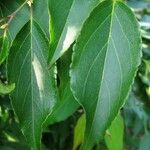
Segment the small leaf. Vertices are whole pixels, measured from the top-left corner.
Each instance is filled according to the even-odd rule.
[[[0,64],[2,64],[9,54],[9,50],[16,36],[24,25],[28,22],[29,18],[29,11],[27,5],[24,5],[23,7],[20,6],[22,5],[24,1],[21,1],[17,2],[14,0],[8,1],[10,0],[1,0],[0,3],[0,18],[4,18],[4,22],[3,20],[2,23],[5,23],[1,25],[1,29],[4,29],[0,32],[0,36],[2,36],[2,44],[0,54]],[[18,9],[19,11],[17,13],[13,13]],[[20,7],[22,8],[20,9],[19,9]],[[15,16],[12,16],[13,15]]]
[[[112,123],[109,129],[108,128],[109,135],[107,134],[105,134],[105,140],[108,150],[123,150],[123,140],[124,130],[124,126],[123,119],[120,114],[119,114]]]
[[[126,98],[133,82],[138,66],[140,63],[141,51],[140,53],[141,45],[141,40],[138,26],[135,17],[130,9],[123,3],[119,1],[104,1],[97,6],[94,10],[83,26],[81,33],[74,48],[73,61],[70,74],[71,78],[71,87],[74,95],[80,104],[84,107],[86,114],[86,127],[83,146],[82,145],[82,150],[90,150],[95,143],[99,142],[99,140],[103,138],[106,130],[114,119],[122,105],[123,105]]]
[[[7,35],[11,46],[12,43],[16,36],[25,24],[29,21],[30,17],[30,13],[28,4],[27,4],[26,0],[17,1],[13,0],[1,0],[0,3],[0,14],[1,18],[7,18],[6,21],[7,22],[8,20],[9,24],[6,23],[6,24],[8,27],[8,31]],[[32,8],[34,12],[33,17],[35,21],[36,21],[43,31],[47,36],[48,39],[49,37],[49,16],[48,1],[46,0],[44,1],[40,0],[36,0],[36,2],[34,2],[33,8]],[[12,17],[12,20],[9,22],[10,17]],[[18,10],[17,12],[15,11]],[[11,16],[14,15],[13,17]]]
[[[79,146],[81,145],[84,139],[84,133],[86,124],[86,120],[85,115],[84,113],[79,119],[76,126],[75,125],[74,134],[74,139],[73,146],[73,150],[76,150],[78,147]]]
[[[5,84],[3,84],[0,80],[0,94],[3,95],[11,93],[15,88],[15,84],[14,83],[12,84],[7,84],[9,85]]]
[[[51,45],[50,56],[49,61],[50,59],[50,65],[51,65],[67,50],[77,37],[81,29],[84,22],[87,18],[91,12],[94,8],[101,0],[87,0],[89,1],[81,0],[57,0],[59,1],[53,0],[49,0],[49,7],[51,19],[50,23]]]

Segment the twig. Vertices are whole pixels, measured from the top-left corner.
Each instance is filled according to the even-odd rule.
[[[11,15],[7,16],[8,20],[6,24],[5,23],[5,27],[6,25],[5,30],[7,30],[9,25],[13,19],[16,15],[23,7],[29,0],[25,0],[25,1],[18,9],[14,11]],[[0,21],[0,23],[6,20],[6,18],[2,18]]]
[[[6,20],[6,18],[2,18],[1,20],[0,18],[0,23]]]

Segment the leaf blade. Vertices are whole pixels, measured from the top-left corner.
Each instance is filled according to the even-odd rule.
[[[56,104],[53,109],[52,113],[48,116],[44,124],[46,125],[44,126],[51,124],[55,124],[53,123],[59,122],[66,119],[66,118],[70,116],[76,111],[79,106],[78,102],[75,99],[70,88],[70,83],[69,70],[71,61],[72,51],[72,46],[57,62],[57,76],[58,76],[57,80],[59,80],[58,91],[59,95],[59,99],[58,99]]]
[[[110,1],[104,1],[96,8],[94,10],[91,15],[85,23],[78,39],[74,50],[73,61],[71,68],[70,74],[71,78],[71,87],[75,97],[81,103],[84,108],[86,112],[86,117],[87,121],[85,135],[84,143],[82,149],[88,150],[92,148],[93,144],[95,144],[99,139],[103,138],[105,131],[108,127],[120,108],[123,104],[126,97],[129,91],[139,64],[140,62],[140,50],[141,40],[140,35],[138,30],[138,26],[134,16],[129,8],[121,2],[117,1],[114,2]],[[126,61],[131,62],[126,64]]]
[[[29,20],[29,10],[27,5],[26,3],[16,15],[15,13],[15,16],[11,21],[9,24],[8,30],[7,33],[8,38],[10,43],[12,43],[9,45],[11,45],[17,34],[21,29]],[[6,22],[5,20],[4,23],[8,23],[7,22],[9,18],[8,16],[9,16],[14,12],[23,4],[24,0],[23,0],[19,2],[6,0],[2,0],[0,3],[0,14],[2,18],[6,18]]]
[[[31,20],[22,30],[18,35],[12,47],[11,52],[8,59],[8,77],[9,81],[16,83],[16,89],[12,96],[12,104],[21,126],[22,131],[24,134],[28,142],[33,149],[40,149],[40,145],[41,135],[43,123],[51,111],[55,103],[55,91],[54,86],[55,86],[53,74],[53,68],[50,75],[47,64],[48,55],[49,47],[48,41],[44,34],[38,25],[35,21]]]
[[[49,0],[49,7],[51,19],[50,29],[51,37],[51,51],[49,60],[51,65],[67,50],[77,37],[81,29],[84,22],[88,17],[91,12],[101,0],[90,0],[87,2],[88,1],[73,0],[69,1],[63,0],[59,0],[59,2],[57,2],[54,0]],[[79,15],[75,14],[79,12]]]

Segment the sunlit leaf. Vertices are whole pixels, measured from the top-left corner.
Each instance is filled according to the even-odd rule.
[[[77,100],[83,107],[86,113],[86,127],[84,141],[82,148],[82,150],[90,150],[95,143],[99,142],[99,140],[103,138],[105,131],[110,125],[114,119],[125,100],[127,96],[136,73],[138,66],[140,63],[141,51],[140,53],[141,45],[141,40],[138,27],[137,22],[132,12],[126,5],[119,1],[105,1],[96,7],[84,25],[76,45],[74,49],[73,60],[70,73],[71,77],[71,86],[73,93]]]
[[[47,39],[44,33],[39,26],[32,17],[34,12],[31,6],[31,13],[30,20],[20,32],[17,36],[10,51],[11,51],[8,60],[8,78],[10,82],[14,82],[16,84],[16,88],[12,95],[11,94],[12,100],[12,104],[20,123],[21,129],[32,149],[36,150],[40,149],[40,145],[41,135],[43,123],[48,115],[50,114],[55,103],[55,88],[53,68],[50,75],[47,64],[49,48],[49,44]]]
[[[77,37],[80,31],[85,20],[86,20],[90,13],[94,8],[101,0],[87,0],[89,1],[81,0],[57,0],[59,1],[53,0],[49,0],[49,7],[51,19],[50,24],[51,44],[50,56],[49,61],[50,59],[50,65],[51,65],[67,50]]]
[[[105,134],[105,141],[108,148],[108,150],[123,150],[123,144],[124,138],[123,140],[124,132],[124,125],[122,116],[119,114],[112,123],[109,129],[107,130],[108,134]]]
[[[15,88],[15,84],[9,84],[11,85],[3,84],[0,80],[0,94],[4,95],[7,94],[11,93]]]
[[[1,23],[5,23],[9,22],[9,24],[7,34],[8,38],[10,43],[12,43],[15,38],[17,34],[26,23],[28,22],[29,18],[29,9],[27,4],[24,4],[22,8],[21,6],[21,9],[20,9],[19,8],[25,1],[25,0],[18,1],[14,0],[1,0],[0,3],[0,16],[1,16],[0,18],[5,18],[5,21]],[[11,16],[11,15],[15,15],[14,16],[11,20],[12,21],[9,21]],[[19,9],[19,10],[17,13],[13,14],[17,9]]]

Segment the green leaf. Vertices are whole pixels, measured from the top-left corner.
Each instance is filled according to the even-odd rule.
[[[37,23],[33,20],[32,7],[31,9],[31,18],[29,23],[27,23],[17,36],[10,51],[11,51],[8,60],[8,78],[10,82],[16,83],[16,88],[15,92],[11,95],[12,99],[12,104],[15,112],[19,120],[22,131],[26,138],[31,148],[35,150],[40,150],[40,142],[43,123],[48,115],[50,114],[55,103],[55,82],[53,69],[51,69],[51,75],[49,71],[47,64],[49,48],[49,43],[45,35]]]
[[[7,57],[9,52],[8,53],[9,49],[9,44],[7,36],[4,34],[4,36],[0,38],[0,65],[4,62]]]
[[[34,13],[33,16],[34,20],[36,20],[36,21],[43,31],[49,40],[50,37],[49,34],[49,17],[50,19],[49,15],[48,0],[43,0],[45,1],[41,0],[37,0],[32,3],[34,3],[33,8]]]
[[[74,95],[78,101],[83,107],[86,113],[86,126],[84,142],[82,150],[90,150],[96,142],[103,138],[106,129],[108,128],[126,99],[138,67],[140,63],[141,51],[140,53],[141,45],[141,40],[138,27],[137,22],[132,12],[126,5],[121,2],[117,1],[104,1],[96,8],[94,10],[88,19],[85,23],[83,27],[74,49],[73,62],[71,66],[71,70],[70,74],[71,78],[71,87]]]
[[[123,119],[120,114],[114,119],[111,125],[107,131],[105,135],[105,141],[108,148],[108,150],[122,150],[123,148],[123,140],[124,130],[124,126]],[[84,113],[79,119],[75,127],[74,134],[73,150],[76,150],[78,147],[79,146],[83,143],[84,139],[84,133],[86,124],[86,120],[85,115]]]
[[[73,150],[76,150],[78,147],[79,146],[81,145],[84,139],[84,133],[86,124],[86,120],[85,115],[84,113],[79,119],[75,127],[74,132],[74,139],[73,146]]]
[[[49,0],[49,7],[51,20],[50,23],[51,45],[50,56],[49,61],[50,59],[50,65],[54,64],[55,61],[67,50],[77,37],[85,20],[86,20],[89,15],[94,8],[101,0],[87,0],[89,1],[81,0],[57,0],[59,1],[53,0]]]
[[[2,18],[2,21],[0,21],[0,26],[2,27],[3,25],[4,29],[1,29],[0,34],[3,38],[2,39],[2,46],[0,54],[0,64],[2,64],[7,57],[9,53],[9,50],[16,36],[24,25],[28,22],[29,18],[29,12],[28,5],[23,0],[18,2],[14,0],[8,1],[10,0],[1,0],[0,3],[0,18]]]
[[[8,35],[7,34],[10,43],[12,43],[18,33],[21,29],[29,20],[29,9],[27,4],[25,4],[15,15],[9,24],[7,33]],[[0,18],[6,18],[6,20],[2,23],[7,23],[8,19],[9,21],[9,19],[8,15],[9,16],[19,8],[25,1],[25,0],[18,1],[14,0],[1,0],[0,3]]]
[[[124,125],[122,116],[119,114],[112,123],[110,127],[107,131],[108,134],[105,134],[105,140],[108,150],[123,150],[123,141],[124,129]]]
[[[27,3],[27,0],[16,1],[14,0],[8,1],[10,0],[1,0],[0,3],[0,14],[1,18],[6,18],[4,22],[1,23],[4,23],[10,22],[9,23],[7,34],[8,34],[8,38],[10,42],[11,43],[12,43],[18,33],[22,28],[29,20],[30,18],[30,14],[29,7]],[[34,3],[33,7],[34,15],[33,13],[33,18],[39,25],[45,34],[46,34],[47,38],[49,38],[49,16],[48,1],[46,0],[47,1],[36,0]],[[9,21],[9,17],[7,17],[12,15],[15,15],[11,18],[13,19],[9,22]]]
[[[3,84],[0,80],[0,94],[3,95],[11,93],[15,88],[15,84],[14,83],[12,84],[6,85],[8,84]]]
[[[74,98],[70,88],[69,68],[70,67],[72,52],[72,47],[58,60],[57,65],[58,75],[59,85],[58,89],[59,93],[59,99],[56,104],[52,112],[49,116],[45,122],[46,125],[56,123],[54,122],[59,122],[63,120],[64,120],[70,116],[76,111],[79,106],[78,102]]]
[[[3,52],[0,57],[4,57],[3,53],[7,53],[7,55],[5,55],[5,58],[6,58],[9,52],[9,48],[10,48],[16,36],[23,27],[29,20],[30,18],[30,14],[29,7],[27,3],[27,0],[17,1],[2,0],[1,2],[0,0],[0,16],[5,20],[1,22],[0,22],[2,26],[6,26],[3,31],[0,32],[0,35],[4,34],[5,31],[7,31],[6,34],[7,40],[5,37],[5,46],[7,41],[7,49],[5,48],[6,49],[1,52]],[[33,18],[41,28],[44,33],[47,37],[49,40],[49,16],[48,1],[46,0],[47,1],[36,0],[36,1],[33,6],[33,12],[34,10]],[[4,59],[4,58],[2,58],[2,62]],[[41,13],[42,11],[42,15]],[[1,61],[0,63],[2,63]],[[7,28],[9,29],[6,29]]]

